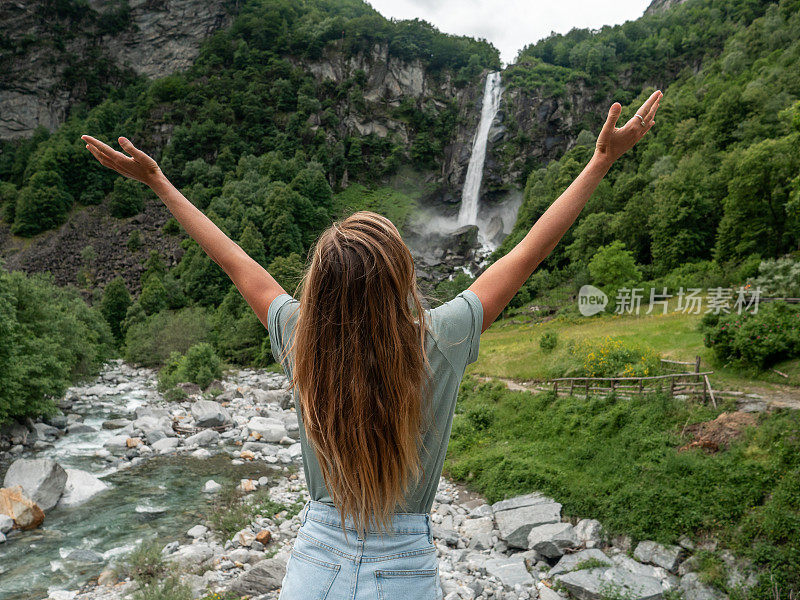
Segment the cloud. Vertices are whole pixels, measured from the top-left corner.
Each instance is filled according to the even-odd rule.
[[[528,0],[387,0],[370,0],[370,4],[387,18],[406,19],[420,18],[431,23],[444,32],[486,39],[497,47],[505,64],[513,62],[518,51],[526,45],[540,40],[552,32],[565,33],[574,27],[583,28],[597,28],[639,18],[651,0],[620,0],[601,2],[590,0],[550,0],[543,2]]]

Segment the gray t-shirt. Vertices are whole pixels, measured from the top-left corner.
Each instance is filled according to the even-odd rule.
[[[423,422],[423,434],[421,458],[423,470],[422,478],[407,491],[404,512],[428,513],[431,509],[441,473],[449,439],[458,390],[467,365],[477,360],[483,316],[482,303],[474,292],[466,289],[452,300],[426,312],[428,319],[428,331],[426,335],[426,349],[432,373],[431,400],[431,412],[434,422]],[[268,326],[273,356],[279,361],[285,347],[291,346],[300,303],[288,294],[281,294],[273,300],[268,309]],[[297,390],[294,390],[294,401],[298,416],[305,475],[311,498],[316,501],[333,504],[324,482],[316,455],[305,434]],[[294,360],[291,352],[281,364],[285,372],[291,380]]]

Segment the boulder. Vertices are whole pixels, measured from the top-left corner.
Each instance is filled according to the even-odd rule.
[[[218,491],[223,487],[218,483],[213,480],[208,480],[205,484],[203,490],[204,493],[214,493]]]
[[[498,511],[494,506],[495,518],[500,538],[506,541],[509,546],[524,549],[528,549],[528,535],[533,527],[551,523],[559,523],[561,519],[561,504],[549,500],[516,508],[511,508]]]
[[[273,418],[265,417],[253,417],[247,424],[247,428],[251,433],[255,433],[260,440],[271,443],[280,442],[288,433],[282,421]]]
[[[109,488],[107,484],[92,474],[86,471],[78,469],[66,468],[67,479],[64,491],[58,503],[59,508],[66,508],[76,506],[88,500],[97,494]]]
[[[554,500],[538,492],[528,494],[519,496],[496,502],[491,506],[492,512],[497,512],[525,507],[537,504],[548,503],[554,502]]]
[[[586,562],[590,560],[603,562],[608,566],[613,566],[611,561],[600,549],[587,549],[571,554],[565,555],[559,560],[557,564],[550,569],[548,573],[548,577],[553,577],[557,575],[572,571],[578,564]]]
[[[206,446],[215,444],[220,440],[220,435],[217,431],[210,429],[206,429],[186,438],[183,443],[187,446]]]
[[[0,512],[0,533],[4,534],[9,532],[13,528],[14,524],[14,520],[8,515]]]
[[[201,543],[196,543],[179,547],[177,551],[166,557],[166,560],[180,567],[191,569],[202,565],[214,557],[214,550],[209,544]]]
[[[87,425],[83,423],[74,423],[67,428],[67,433],[71,435],[79,434],[94,433],[97,431],[93,426]]]
[[[498,578],[504,586],[513,589],[515,585],[528,586],[534,583],[533,578],[527,569],[524,559],[518,555],[513,555],[509,557],[500,557],[487,559],[485,562],[485,568],[487,573]]]
[[[461,530],[463,535],[467,540],[469,548],[483,550],[491,548],[491,542],[493,527],[493,519],[489,516],[485,517],[470,519],[465,519],[461,526]]]
[[[227,591],[234,594],[255,596],[276,590],[280,588],[285,571],[286,565],[282,559],[276,557],[260,561],[247,571],[232,581],[232,583],[228,586]]]
[[[92,550],[86,549],[74,549],[66,557],[67,560],[72,562],[84,564],[95,564],[104,562],[104,559],[102,555]]]
[[[594,519],[581,519],[575,527],[575,532],[578,540],[588,548],[595,548],[600,546],[602,542],[602,526],[600,522]]]
[[[209,427],[222,426],[231,423],[231,417],[228,411],[217,402],[209,400],[200,400],[193,403],[191,407],[191,413],[198,427]]]
[[[639,561],[659,566],[671,572],[677,572],[678,566],[683,555],[684,551],[679,545],[669,546],[665,546],[652,541],[642,541],[637,546],[634,552],[634,557]]]
[[[187,536],[194,538],[199,538],[204,536],[208,532],[208,528],[206,526],[198,524],[191,528],[187,532]]]
[[[573,527],[570,523],[563,523],[559,522],[540,525],[532,528],[529,533],[527,539],[529,548],[548,558],[555,558],[563,555],[566,548],[573,548],[579,545],[578,540]]]
[[[130,420],[122,418],[118,419],[113,419],[107,420],[102,423],[102,428],[108,430],[114,430],[123,428],[131,424]]]
[[[32,500],[26,496],[21,486],[15,486],[13,487],[0,489],[0,514],[6,515],[12,519],[15,527],[22,530],[32,529],[40,526],[45,517],[44,513],[38,505]]]
[[[682,578],[679,589],[684,600],[724,600],[728,597],[721,592],[705,584],[700,580],[700,576],[696,573],[689,573]]]
[[[657,579],[635,575],[625,570],[617,568],[596,567],[596,568],[578,570],[558,575],[554,579],[562,584],[572,595],[580,600],[599,600],[610,597],[622,597],[632,600],[661,600],[663,592],[661,584]]]
[[[164,438],[152,444],[152,449],[160,454],[166,454],[179,446],[182,441],[178,438]]]
[[[8,488],[16,486],[21,486],[26,496],[36,503],[42,511],[48,511],[56,505],[66,485],[67,475],[64,469],[52,459],[40,458],[38,459],[19,459],[13,462],[6,473],[4,481],[4,487]]]

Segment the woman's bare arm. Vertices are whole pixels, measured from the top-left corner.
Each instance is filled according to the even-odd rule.
[[[155,161],[145,153],[139,150],[125,137],[119,138],[120,145],[131,157],[115,150],[106,144],[88,135],[83,135],[87,149],[105,166],[147,185],[159,196],[166,206],[187,232],[226,273],[262,322],[267,327],[267,310],[273,299],[285,291],[265,269],[248,255],[180,192],[163,174]]]
[[[598,137],[596,150],[592,158],[580,174],[536,222],[528,233],[510,252],[488,267],[469,288],[480,298],[483,308],[483,320],[482,331],[486,330],[498,316],[540,263],[550,254],[564,234],[574,222],[588,200],[613,163],[643,137],[654,124],[654,119],[662,94],[656,90],[637,112],[641,119],[635,115],[623,128],[615,128],[621,111],[621,105],[615,102],[609,110],[608,117]]]

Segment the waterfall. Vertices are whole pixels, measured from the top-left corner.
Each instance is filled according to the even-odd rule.
[[[478,215],[479,193],[481,185],[489,131],[498,111],[502,90],[500,72],[492,72],[487,75],[483,97],[480,121],[473,140],[472,151],[466,174],[458,220],[458,226],[477,224]]]

